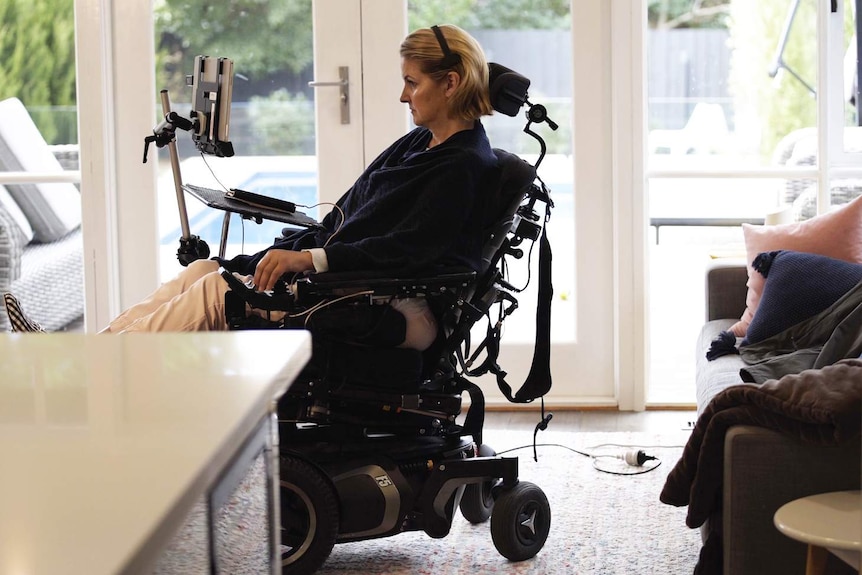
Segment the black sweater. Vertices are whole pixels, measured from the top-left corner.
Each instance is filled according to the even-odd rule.
[[[417,128],[398,140],[376,158],[337,204],[344,211],[344,221],[340,228],[341,216],[334,208],[321,222],[323,228],[302,230],[278,241],[271,247],[254,255],[240,255],[229,261],[218,260],[228,270],[252,275],[256,265],[267,251],[274,248],[297,250],[325,246],[330,272],[403,268],[408,269],[426,269],[437,266],[464,266],[479,270],[483,230],[483,180],[497,162],[482,125],[477,120],[473,129],[456,133],[440,145],[427,149],[432,134],[426,128]]]

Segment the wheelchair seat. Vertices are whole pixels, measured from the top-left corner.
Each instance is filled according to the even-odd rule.
[[[514,562],[530,558],[540,551],[550,531],[551,509],[539,486],[518,481],[518,458],[497,456],[483,441],[484,393],[470,378],[492,372],[509,400],[527,402],[545,395],[551,384],[547,364],[538,387],[511,395],[497,360],[502,322],[518,308],[517,289],[508,282],[509,262],[533,253],[521,245],[541,242],[541,279],[549,284],[550,249],[544,231],[553,204],[536,171],[544,151],[544,141],[528,129],[533,119],[528,111],[526,132],[539,140],[543,150],[535,166],[504,150],[494,148],[497,164],[481,185],[485,206],[482,266],[480,270],[434,269],[423,274],[389,271],[382,274],[312,274],[299,279],[279,293],[268,295],[254,293],[227,271],[222,274],[231,287],[226,300],[226,318],[231,329],[304,327],[295,318],[357,306],[374,306],[394,298],[424,297],[438,321],[438,336],[426,351],[360,344],[313,330],[312,362],[278,402],[280,450],[283,574],[313,573],[325,560],[335,543],[388,536],[421,529],[433,538],[448,535],[456,508],[473,524],[491,520],[491,537],[499,552]],[[511,117],[526,103],[529,80],[512,71],[492,63],[492,105]],[[286,313],[286,318],[271,322],[247,314],[247,306]],[[489,321],[485,338],[473,347],[473,328],[482,319]],[[540,288],[540,308],[544,297],[549,315],[550,292]],[[462,395],[470,396],[470,408],[462,414]],[[538,363],[550,361],[537,353]]]

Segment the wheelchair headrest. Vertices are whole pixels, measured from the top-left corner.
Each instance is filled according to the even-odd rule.
[[[489,66],[489,77],[490,99],[492,106],[496,111],[512,117],[516,115],[527,100],[527,91],[530,85],[530,80],[522,75],[504,66],[491,62]]]

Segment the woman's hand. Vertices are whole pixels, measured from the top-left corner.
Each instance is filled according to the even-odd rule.
[[[254,281],[257,291],[271,291],[281,276],[288,272],[297,272],[314,271],[311,253],[280,249],[271,249],[265,254],[255,268]]]

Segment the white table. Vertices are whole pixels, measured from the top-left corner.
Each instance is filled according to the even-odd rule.
[[[862,491],[839,491],[808,496],[789,502],[778,509],[774,516],[774,523],[781,532],[794,539],[808,544],[807,575],[820,575],[825,569],[827,552],[831,552],[858,570],[860,566],[860,552],[862,543]]]
[[[233,485],[256,448],[266,460],[267,479],[271,488],[277,447],[273,448],[273,401],[286,389],[310,357],[310,339],[304,331],[247,331],[224,333],[91,335],[77,334],[0,334],[0,573],[36,575],[62,573],[91,575],[151,572],[162,560],[164,550],[189,521],[197,504],[215,501],[213,495]],[[269,519],[271,551],[278,554],[277,506]]]

